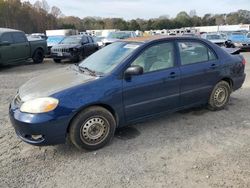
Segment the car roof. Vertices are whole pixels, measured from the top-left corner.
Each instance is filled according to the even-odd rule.
[[[159,35],[156,35],[152,36],[146,36],[142,37],[130,38],[122,40],[122,41],[127,42],[139,42],[146,43],[158,40],[173,39],[197,39],[197,38],[186,36],[173,36]]]
[[[8,32],[20,32],[22,31],[8,28],[0,28],[0,34],[2,34]]]

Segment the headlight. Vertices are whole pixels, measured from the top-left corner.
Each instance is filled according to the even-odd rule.
[[[43,113],[53,111],[58,105],[59,101],[57,99],[49,97],[45,97],[43,98],[39,98],[35,99],[25,102],[21,105],[20,111],[22,112],[31,113]]]
[[[235,46],[238,47],[242,46],[242,43],[234,43]]]

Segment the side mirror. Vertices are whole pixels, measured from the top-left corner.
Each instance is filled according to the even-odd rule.
[[[125,78],[127,78],[135,75],[139,75],[143,74],[143,68],[141,66],[135,65],[137,66],[132,66],[128,68],[127,69],[124,74]]]
[[[0,42],[0,46],[9,46],[11,43],[7,41],[2,41],[4,42]]]

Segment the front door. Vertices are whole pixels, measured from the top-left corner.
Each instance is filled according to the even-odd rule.
[[[12,35],[14,40],[14,44],[12,45],[13,47],[13,52],[14,52],[13,56],[15,60],[15,61],[19,61],[28,59],[30,56],[30,51],[29,42],[28,42],[26,37],[24,33],[20,32],[13,32]]]
[[[11,34],[9,33],[4,33],[1,37],[0,41],[1,41],[2,44],[4,43],[8,43],[8,45],[2,45],[0,46],[0,64],[10,64],[14,59],[13,54],[14,56],[13,42],[14,42]]]
[[[142,66],[145,72],[141,75],[133,76],[129,79],[124,79],[123,84],[123,95],[124,109],[126,117],[127,122],[128,122],[147,116],[175,109],[179,107],[179,96],[180,90],[179,86],[180,78],[180,71],[178,67],[176,67],[175,56],[175,50],[174,43],[170,42],[165,42],[163,43],[156,44],[148,48],[143,52],[132,62],[131,66],[136,65]]]

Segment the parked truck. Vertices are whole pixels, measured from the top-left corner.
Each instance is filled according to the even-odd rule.
[[[47,52],[47,44],[46,40],[33,38],[27,38],[24,32],[17,30],[10,29],[6,28],[0,28],[0,65],[7,65],[12,64],[32,58],[35,64],[36,63],[42,63],[44,58],[44,56]]]

